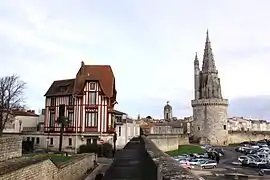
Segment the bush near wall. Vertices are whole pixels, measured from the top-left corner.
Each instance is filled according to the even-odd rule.
[[[113,147],[110,143],[105,143],[101,145],[95,144],[89,144],[81,145],[79,148],[79,153],[94,153],[98,154],[98,156],[110,157],[108,158],[112,157]]]

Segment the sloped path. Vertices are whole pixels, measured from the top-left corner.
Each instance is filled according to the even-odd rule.
[[[125,147],[124,149],[117,153],[113,162],[110,167],[106,172],[104,176],[104,180],[122,180],[126,179],[133,180],[155,180],[157,179],[156,174],[157,176],[155,169],[150,169],[148,168],[152,166],[152,162],[148,156],[148,155],[144,147],[144,142],[139,138],[133,138]]]

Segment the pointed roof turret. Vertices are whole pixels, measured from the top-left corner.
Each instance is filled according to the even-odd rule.
[[[211,44],[209,36],[208,30],[207,28],[206,39],[204,52],[203,61],[202,72],[217,72],[214,59],[212,51]]]
[[[199,61],[198,58],[197,53],[196,51],[194,62],[195,65],[199,65]]]

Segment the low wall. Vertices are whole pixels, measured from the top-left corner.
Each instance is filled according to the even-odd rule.
[[[257,141],[265,139],[270,139],[270,132],[266,132],[262,131],[261,132],[257,131],[248,131],[244,132],[238,131],[230,131],[228,135],[228,144],[233,144],[240,143],[246,141]]]
[[[95,159],[95,155],[93,154],[89,155],[85,155],[73,161],[68,162],[70,163],[63,164],[63,165],[59,167],[58,176],[58,180],[77,180],[81,179],[88,169],[92,168],[94,166],[93,161]]]
[[[149,139],[161,150],[164,152],[170,151],[178,149],[179,145],[184,145],[189,144],[189,139],[187,135],[179,135],[157,134],[150,134],[146,137]]]
[[[22,158],[18,158],[16,164],[12,165],[12,164],[8,165],[4,168],[0,168],[0,179],[3,180],[60,180],[81,180],[85,174],[87,170],[93,167],[94,154],[86,154],[78,157],[74,157],[74,159],[70,161],[59,166],[55,165],[52,161],[43,157],[37,158],[32,157],[27,159]]]
[[[22,156],[22,140],[20,136],[10,136],[12,137],[6,136],[4,136],[0,138],[0,162],[9,159]]]
[[[192,173],[191,171],[180,166],[180,164],[171,157],[160,150],[155,144],[153,141],[143,136],[142,138],[145,146],[145,149],[153,162],[157,170],[158,176],[158,180],[172,180],[170,179],[185,180],[187,179],[192,180],[200,180],[200,177]]]

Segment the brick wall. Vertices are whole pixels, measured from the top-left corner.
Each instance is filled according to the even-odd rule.
[[[14,136],[10,137],[6,136],[4,136],[0,138],[0,162],[9,159],[22,156],[22,140],[20,136]]]
[[[26,163],[21,161],[22,167],[5,174],[0,175],[0,179],[3,180],[81,180],[87,170],[93,167],[94,154],[86,154],[75,158],[69,162],[65,163],[60,166],[56,166],[51,160],[47,159],[42,160],[42,159],[38,162],[34,164],[23,167],[23,163],[24,165]],[[1,167],[0,169],[0,174],[1,172]],[[19,161],[18,164],[20,163]]]

